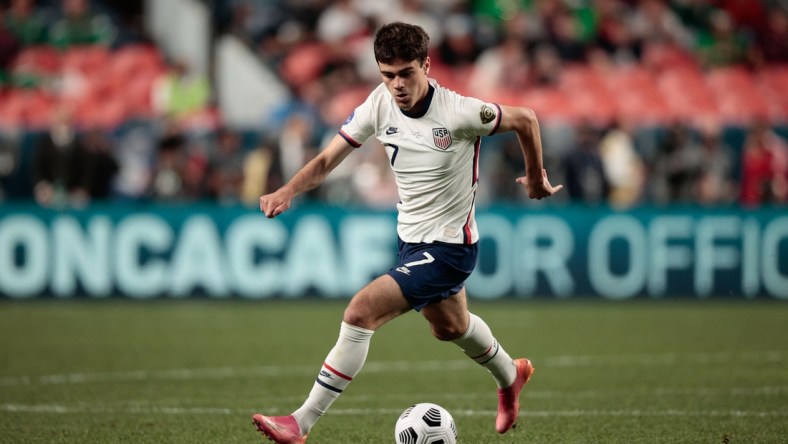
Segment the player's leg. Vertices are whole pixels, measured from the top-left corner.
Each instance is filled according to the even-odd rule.
[[[358,293],[351,301],[345,311],[337,343],[327,356],[319,373],[313,388],[306,402],[294,413],[304,432],[308,432],[311,428],[360,371],[365,361],[373,332],[386,322],[408,311],[410,307],[396,282],[387,274],[373,281]]]
[[[460,292],[440,302],[429,305],[422,310],[422,314],[430,323],[433,335],[441,340],[454,342],[472,359],[487,369],[491,374],[499,387],[498,391],[499,403],[496,430],[502,434],[515,425],[519,411],[519,393],[533,372],[533,367],[527,359],[513,360],[494,337],[489,326],[479,317],[467,311],[466,289],[463,288]]]
[[[499,387],[509,387],[516,378],[516,367],[512,359],[494,337],[489,326],[482,319],[468,311],[465,288],[460,292],[438,303],[431,304],[422,309],[422,314],[430,323],[433,335],[440,340],[453,342],[463,349],[466,355],[487,369],[492,375]]]
[[[345,311],[337,342],[327,356],[306,401],[292,415],[279,417],[253,416],[257,429],[278,443],[303,443],[307,435],[317,421],[346,388],[363,366],[366,358],[371,337],[375,330],[388,321],[410,310],[410,306],[396,282],[389,275],[384,275],[369,284],[354,296]]]

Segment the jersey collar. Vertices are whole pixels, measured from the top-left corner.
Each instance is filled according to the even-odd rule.
[[[423,111],[416,113],[412,113],[404,110],[400,110],[406,117],[413,118],[419,118],[424,116],[427,112],[429,110],[434,93],[435,89],[431,83],[428,83],[428,92],[425,98],[425,106],[423,107]]]

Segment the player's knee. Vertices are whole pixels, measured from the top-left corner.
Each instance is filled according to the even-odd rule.
[[[348,324],[358,327],[373,330],[377,327],[372,320],[368,316],[356,309],[350,306],[345,310],[343,317],[343,321]]]
[[[439,340],[444,341],[450,341],[458,338],[464,334],[464,330],[461,329],[459,325],[452,323],[448,323],[446,324],[437,325],[435,324],[431,324],[431,329],[433,336]]]

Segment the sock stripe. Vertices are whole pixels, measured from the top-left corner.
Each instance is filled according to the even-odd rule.
[[[342,373],[336,370],[330,366],[325,362],[324,361],[323,366],[333,373],[342,378],[348,381],[352,381],[353,378]]]
[[[494,358],[498,353],[500,349],[501,348],[496,345],[498,345],[497,343],[493,345],[497,346],[496,347],[495,352],[486,360],[482,362],[479,362],[480,365],[484,365],[485,364]]]
[[[317,379],[316,377],[316,382],[325,388],[331,391],[338,393],[342,393],[344,391],[328,384],[324,382],[318,377]]]
[[[495,345],[495,343],[493,343],[485,352],[476,356],[473,356],[470,358],[475,360],[480,358],[488,354],[492,349]]]

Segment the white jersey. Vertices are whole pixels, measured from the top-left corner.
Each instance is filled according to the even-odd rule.
[[[440,86],[430,79],[426,111],[420,115],[414,115],[400,110],[387,88],[382,82],[343,124],[339,133],[351,146],[358,147],[373,134],[384,145],[397,183],[399,195],[397,232],[403,241],[411,243],[431,243],[435,241],[458,244],[471,244],[477,242],[479,237],[475,219],[475,200],[478,177],[479,152],[481,136],[494,134],[500,124],[501,112],[499,105],[463,96]]]

